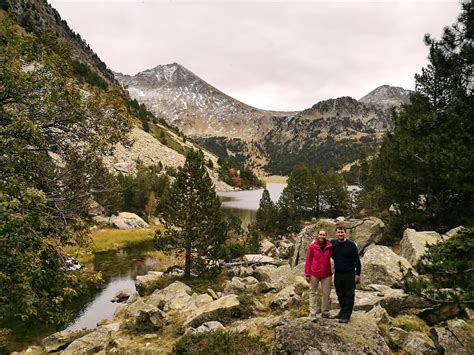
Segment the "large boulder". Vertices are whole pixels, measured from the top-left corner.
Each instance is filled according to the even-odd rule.
[[[320,319],[316,324],[312,322],[307,318],[291,319],[285,324],[276,328],[275,339],[272,354],[373,354],[389,354],[389,349],[378,329],[375,319],[367,315],[363,312],[354,312],[350,322],[346,324],[342,324],[329,320]]]
[[[459,305],[455,304],[442,304],[431,308],[427,308],[418,313],[418,317],[424,320],[428,325],[432,325],[460,316],[465,313],[463,307]]]
[[[371,244],[366,250],[361,260],[362,268],[363,282],[366,283],[380,284],[390,286],[398,286],[403,276],[399,265],[407,269],[412,268],[410,263],[404,258],[396,254],[389,248],[385,246]]]
[[[184,327],[196,327],[208,321],[219,320],[223,317],[227,317],[233,314],[233,311],[241,305],[236,295],[228,295],[220,298],[207,304],[203,305],[192,311],[188,317],[183,324]]]
[[[119,229],[124,230],[142,228],[147,228],[150,226],[142,218],[137,215],[133,213],[125,212],[120,212],[118,216],[112,215],[109,220],[112,225]]]
[[[441,236],[436,232],[432,231],[422,231],[418,232],[413,229],[408,228],[403,232],[403,237],[400,244],[401,248],[400,251],[400,255],[408,260],[412,266],[416,266],[417,263],[420,259],[425,253],[428,245],[438,244],[437,243],[442,240]]]
[[[106,350],[109,345],[111,341],[111,331],[104,327],[100,327],[92,332],[84,336],[73,341],[61,354],[67,355],[86,354],[90,354],[105,350]]]
[[[146,275],[142,275],[136,276],[135,283],[136,289],[140,291],[149,289],[155,285],[161,278],[163,276],[163,272],[153,271],[149,271]]]
[[[226,282],[223,293],[227,295],[228,294],[240,294],[245,293],[246,289],[246,286],[242,279],[237,277],[233,277],[232,280]]]
[[[293,268],[287,264],[277,267],[272,265],[268,265],[256,267],[253,271],[251,275],[261,282],[265,281],[271,283],[278,291],[288,286],[297,284],[300,276],[304,275],[304,265],[299,265]]]
[[[265,239],[260,242],[260,251],[265,255],[272,256],[276,256],[278,253],[276,246],[273,243],[266,239]]]
[[[146,302],[155,306],[161,309],[166,312],[173,310],[181,310],[187,307],[191,301],[191,297],[192,289],[187,285],[179,281],[176,281],[168,286],[160,290],[156,290],[147,298]]]
[[[304,262],[309,244],[313,241],[318,230],[322,229],[326,230],[330,239],[335,238],[335,229],[337,225],[343,225],[347,230],[348,238],[354,241],[357,245],[360,253],[370,244],[379,242],[382,238],[385,227],[383,221],[375,217],[370,217],[363,219],[319,219],[315,224],[305,227],[298,235],[296,239],[292,264],[296,265]]]
[[[440,354],[459,354],[461,355],[474,353],[474,337],[469,329],[469,325],[464,320],[458,319],[448,321],[446,325],[433,328],[430,331],[430,338],[432,338],[436,348]]]
[[[412,354],[435,354],[436,352],[431,342],[428,342],[424,339],[414,334],[409,333],[405,340],[403,344],[402,349],[405,353]]]
[[[71,343],[75,340],[91,332],[91,329],[80,329],[78,330],[64,330],[53,334],[43,339],[42,342],[43,347],[46,352],[55,352],[65,348]]]
[[[459,226],[450,230],[444,234],[442,236],[443,240],[447,240],[450,239],[458,233],[465,229],[465,227],[463,226]]]
[[[288,307],[297,303],[300,299],[300,297],[296,294],[294,286],[288,286],[279,292],[274,298],[271,302],[271,306],[278,308],[284,309]]]

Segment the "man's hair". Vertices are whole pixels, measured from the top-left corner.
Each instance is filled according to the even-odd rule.
[[[336,226],[336,231],[339,230],[344,230],[344,232],[347,232],[346,228],[343,226]]]

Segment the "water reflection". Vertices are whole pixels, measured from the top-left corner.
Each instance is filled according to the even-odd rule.
[[[154,250],[153,241],[141,243],[141,244],[116,251],[97,253],[92,264],[87,266],[95,270],[101,271],[105,280],[104,287],[90,299],[86,301],[81,311],[74,321],[68,325],[67,329],[74,329],[95,327],[100,320],[112,317],[119,304],[110,302],[110,301],[119,290],[125,289],[129,289],[133,292],[135,288],[134,280],[137,275],[143,275],[152,270],[156,270],[160,264],[157,259],[145,256],[145,252]]]
[[[222,208],[225,212],[231,213],[237,215],[242,221],[242,227],[245,228],[256,219],[256,212],[259,206],[259,202],[262,196],[263,189],[259,189],[255,190],[240,191],[226,192],[219,192],[218,194],[221,200]],[[271,198],[275,203],[279,198],[284,188],[288,184],[280,183],[268,183],[266,186]]]

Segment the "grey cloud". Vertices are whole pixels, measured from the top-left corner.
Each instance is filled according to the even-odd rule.
[[[183,65],[220,90],[244,102],[257,107],[276,110],[295,110],[310,107],[319,100],[345,95],[359,98],[379,85],[388,84],[413,89],[413,76],[426,62],[427,50],[422,41],[423,35],[429,32],[438,37],[443,27],[454,22],[459,10],[458,0],[439,2],[432,1],[372,2],[353,1],[339,2],[235,2],[95,1],[49,0],[75,31],[80,33],[111,69],[130,74],[162,64],[177,62]]]

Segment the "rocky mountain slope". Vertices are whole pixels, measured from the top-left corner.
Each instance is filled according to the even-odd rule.
[[[367,104],[373,104],[379,106],[392,107],[396,107],[409,102],[409,98],[411,91],[404,89],[400,87],[394,87],[387,85],[382,85],[369,93],[360,99],[358,101]]]
[[[91,95],[91,86],[103,90],[107,89],[108,85],[116,83],[113,73],[107,67],[80,36],[73,31],[54,8],[45,0],[4,0],[0,5],[0,19],[4,17],[7,10],[21,26],[28,32],[32,32],[41,36],[49,36],[66,45],[68,52],[68,61],[71,66],[73,78],[81,83],[81,89]],[[126,147],[119,145],[112,156],[104,158],[107,166],[111,172],[134,173],[137,160],[141,160],[145,165],[156,165],[160,163],[165,167],[176,168],[184,163],[187,150],[192,149],[201,149],[200,145],[188,141],[170,126],[133,102],[127,91],[122,90],[117,93],[117,99],[126,110],[133,127],[130,134],[131,145]],[[213,169],[208,170],[215,184],[218,189],[227,191],[234,189],[218,179],[218,170],[217,156],[205,151],[206,159],[213,161]],[[100,116],[94,119],[101,120]]]
[[[101,78],[107,82],[114,82],[115,80],[112,72],[89,46],[81,36],[70,28],[65,20],[61,18],[58,12],[45,0],[3,0],[0,7],[5,10],[9,10],[15,17],[19,24],[27,30],[40,34],[46,34],[54,38],[59,38],[65,42],[70,48],[72,55],[71,59],[78,70],[87,70],[85,66]]]
[[[370,153],[374,151],[383,132],[392,127],[392,109],[408,102],[410,92],[402,88],[385,85],[379,87],[358,101],[349,97],[324,100],[301,112],[281,112],[260,110],[244,104],[219,91],[179,64],[175,63],[167,65],[161,65],[132,76],[116,73],[116,79],[127,87],[130,95],[166,121],[176,125],[185,133],[191,135],[204,146],[222,157],[229,157],[242,162],[246,161],[253,168],[277,174],[289,174],[294,165],[301,162],[314,166],[339,168],[358,159],[362,150]]]
[[[131,96],[147,106],[149,110],[159,117],[165,118],[169,123],[177,126],[186,134],[194,136],[224,136],[228,138],[239,138],[244,140],[259,139],[271,128],[273,116],[285,115],[286,113],[266,111],[249,106],[227,95],[210,85],[190,71],[177,63],[160,65],[152,69],[142,71],[133,76],[116,73],[116,79],[127,87]]]

